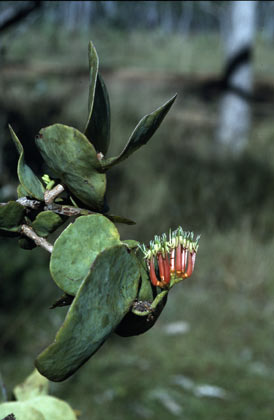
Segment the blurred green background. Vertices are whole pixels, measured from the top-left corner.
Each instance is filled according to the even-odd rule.
[[[146,419],[229,420],[233,419],[266,420],[274,418],[274,338],[273,329],[274,307],[274,194],[274,126],[273,117],[274,95],[274,55],[273,2],[260,2],[257,8],[257,26],[253,52],[254,96],[250,103],[252,118],[247,146],[241,154],[221,153],[216,133],[221,92],[216,86],[221,78],[225,59],[222,30],[229,2],[102,2],[43,2],[23,19],[1,30],[1,16],[17,7],[15,2],[6,1],[0,6],[0,202],[15,198],[17,153],[9,137],[7,123],[11,124],[24,145],[27,159],[36,172],[43,173],[43,166],[34,145],[34,138],[40,128],[58,122],[83,129],[87,115],[88,71],[87,44],[92,39],[100,59],[100,68],[109,91],[112,114],[110,156],[119,153],[141,117],[158,107],[177,92],[178,97],[170,112],[149,144],[108,174],[108,199],[111,212],[131,218],[137,222],[135,226],[118,225],[122,239],[132,238],[144,242],[179,225],[202,235],[194,275],[170,293],[169,302],[155,327],[142,336],[130,338],[112,337],[74,376],[63,383],[51,385],[52,393],[66,400],[83,415],[79,419]],[[36,355],[50,343],[63,320],[67,309],[47,309],[61,294],[50,277],[48,266],[49,256],[41,249],[26,251],[19,248],[16,240],[0,238],[0,343],[0,371],[10,397],[13,387],[31,372]],[[18,2],[23,9],[40,2]]]

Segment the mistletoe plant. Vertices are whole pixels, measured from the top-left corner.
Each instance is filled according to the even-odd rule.
[[[118,164],[148,142],[161,123],[174,102],[176,95],[153,112],[143,117],[135,128],[122,152],[116,157],[106,158],[110,140],[110,111],[108,95],[102,76],[98,72],[98,56],[91,41],[88,49],[90,74],[88,116],[83,133],[75,128],[58,123],[42,129],[36,137],[36,144],[50,172],[40,179],[25,162],[23,146],[10,126],[11,136],[19,154],[18,169],[18,200],[0,204],[0,231],[2,235],[11,235],[18,238],[21,247],[30,249],[38,244],[51,253],[49,268],[54,281],[64,294],[52,307],[70,305],[66,318],[53,343],[37,357],[35,364],[39,372],[52,381],[61,381],[69,377],[96,352],[113,331],[123,337],[141,334],[153,326],[165,305],[169,291],[175,284],[190,276],[193,272],[198,245],[198,238],[194,239],[193,233],[186,232],[179,228],[168,235],[156,236],[147,247],[133,240],[122,241],[114,223],[135,223],[128,219],[110,214],[106,201],[106,173],[113,166]],[[47,237],[73,216],[73,221],[66,226],[53,245],[48,242]]]

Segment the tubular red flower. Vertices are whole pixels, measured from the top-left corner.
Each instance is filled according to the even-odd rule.
[[[173,274],[174,274],[176,270],[175,269],[175,249],[174,247],[171,251],[170,260],[170,273]]]
[[[149,261],[149,265],[150,279],[153,286],[159,286],[160,283],[156,275],[155,270],[154,262],[154,258],[152,255]]]
[[[176,272],[178,275],[182,273],[182,259],[181,244],[179,243],[176,248]]]
[[[143,253],[146,260],[152,285],[166,289],[168,289],[171,281],[172,285],[192,275],[194,268],[197,251],[199,246],[198,242],[201,236],[197,236],[195,241],[193,232],[186,232],[180,227],[173,232],[169,231],[169,241],[167,241],[167,235],[163,234],[160,236],[155,235],[154,240],[151,240],[148,248],[144,245],[139,245],[139,247]],[[157,278],[154,258],[157,258],[159,274],[159,278]]]
[[[166,253],[164,260],[163,258],[164,266],[164,282],[165,284],[169,284],[170,282],[170,265],[168,256]]]
[[[182,272],[185,273],[187,258],[187,250],[184,248],[182,248]]]
[[[192,253],[188,253],[188,259],[187,270],[184,276],[186,278],[190,277],[193,271],[192,256],[193,254]]]
[[[192,272],[193,272],[195,264],[196,258],[196,253],[195,250],[191,256],[192,258]]]
[[[158,263],[159,271],[161,282],[165,282],[165,277],[164,264],[163,257],[161,253],[158,253],[157,255],[157,259]]]

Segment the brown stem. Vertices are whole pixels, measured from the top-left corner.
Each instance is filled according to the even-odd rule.
[[[86,209],[78,208],[71,206],[58,204],[54,203],[49,203],[51,204],[46,204],[43,208],[44,212],[45,211],[49,210],[61,215],[70,216],[74,216],[91,214],[95,214],[95,212]],[[26,207],[37,210],[44,204],[41,201],[29,199],[25,197],[23,197],[16,200],[16,201],[25,207]],[[0,203],[0,206],[4,206],[8,204],[9,203]]]
[[[28,207],[33,209],[37,209],[41,206],[41,202],[37,200],[28,199],[27,197],[22,197],[16,200],[16,201],[20,204],[25,207]],[[4,205],[7,203],[0,203]]]
[[[59,184],[50,190],[46,190],[44,194],[44,200],[46,205],[52,204],[57,196],[61,194],[64,190],[64,189],[63,185]]]
[[[50,203],[43,206],[43,202],[41,201],[29,199],[27,197],[23,197],[16,200],[16,201],[25,207],[31,208],[32,209],[37,210],[42,207],[43,210],[45,211],[49,210],[61,215],[68,216],[68,217],[73,216],[93,214],[97,213],[92,211],[91,210],[79,208],[67,205],[63,205],[55,203]],[[4,206],[8,204],[9,203],[0,203],[0,206]],[[105,216],[111,218],[116,216],[107,215]]]
[[[43,248],[50,253],[52,253],[53,247],[53,245],[49,243],[46,239],[42,238],[35,233],[33,229],[29,226],[25,224],[24,223],[21,227],[20,232],[26,236],[34,241],[36,245],[41,247]]]

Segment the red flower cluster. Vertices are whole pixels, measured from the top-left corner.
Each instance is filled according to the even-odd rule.
[[[152,285],[161,287],[162,288],[168,288],[170,283],[171,278],[180,278],[182,279],[190,277],[194,269],[195,262],[197,251],[199,246],[198,243],[200,236],[198,236],[194,242],[194,232],[185,232],[180,226],[177,230],[169,234],[169,241],[164,233],[161,237],[155,236],[154,241],[150,241],[150,245],[147,249],[145,245],[140,246],[146,260]],[[156,273],[155,260],[157,261],[159,277],[159,279]]]

